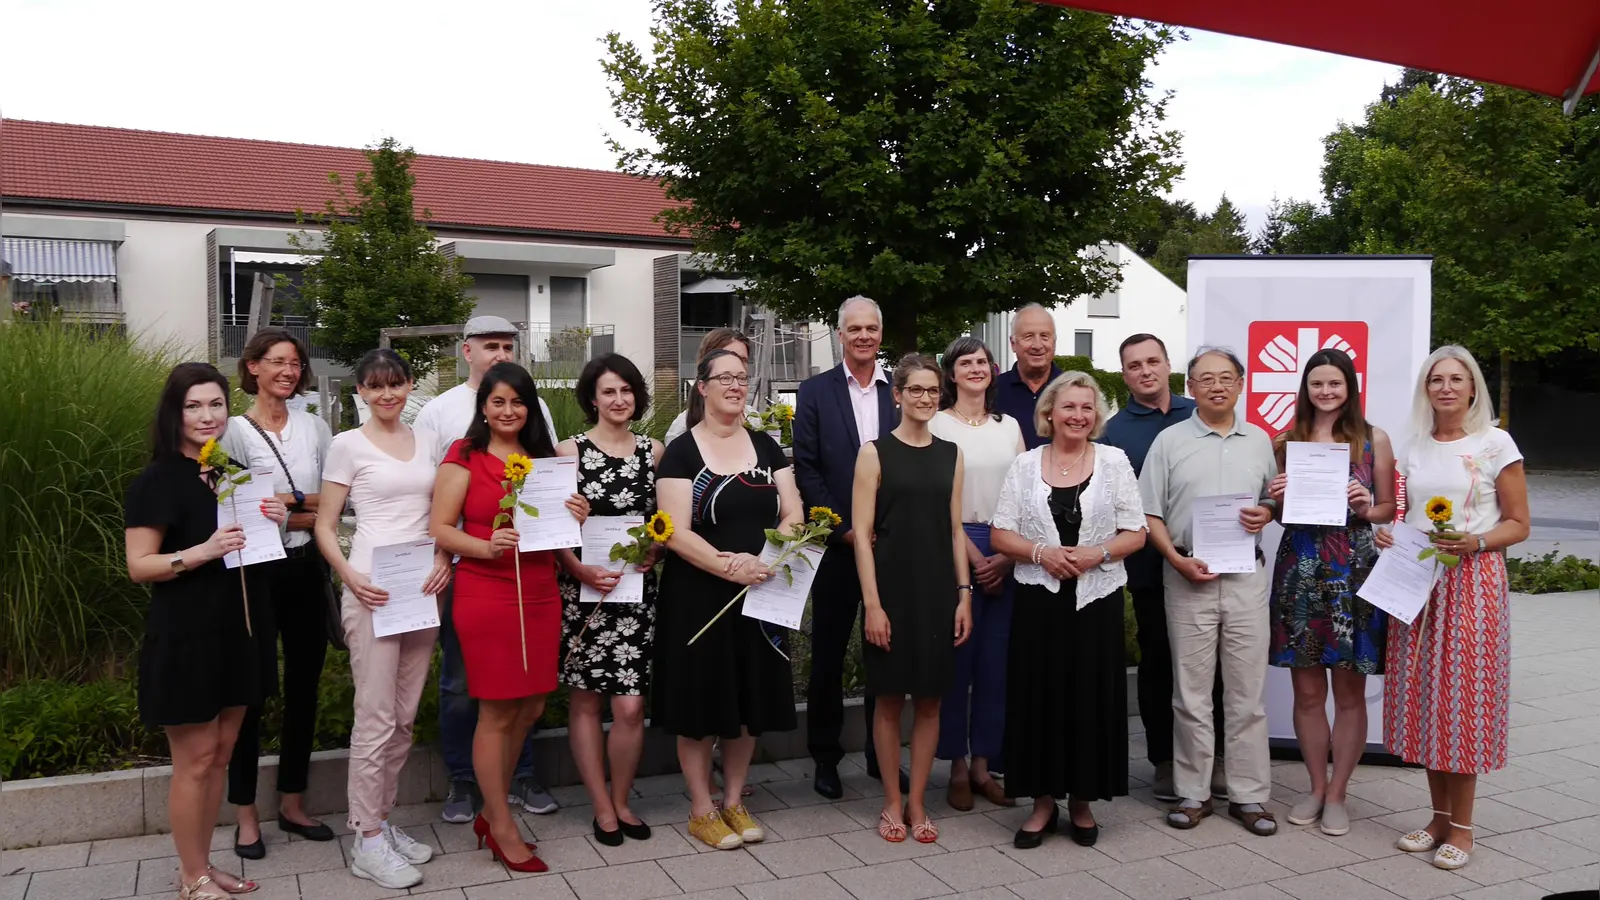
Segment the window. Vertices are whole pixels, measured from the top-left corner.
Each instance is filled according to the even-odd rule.
[[[1112,290],[1099,295],[1089,298],[1087,304],[1087,316],[1092,317],[1116,318],[1120,316],[1120,295],[1118,291]]]
[[[1074,354],[1092,359],[1093,357],[1093,331],[1077,330],[1074,336]]]

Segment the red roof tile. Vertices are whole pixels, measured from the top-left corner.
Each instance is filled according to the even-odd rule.
[[[355,173],[367,168],[365,157],[356,149],[41,122],[9,120],[0,125],[0,192],[4,197],[292,215],[297,208],[317,212],[335,194],[326,177],[338,171],[352,189]],[[434,225],[465,225],[523,231],[565,232],[663,239],[669,237],[653,218],[670,204],[658,183],[615,172],[420,155],[413,162],[418,213],[428,208]]]

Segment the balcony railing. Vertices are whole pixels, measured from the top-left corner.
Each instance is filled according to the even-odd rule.
[[[765,358],[762,346],[752,347],[755,357],[752,361],[753,366],[773,382],[801,381],[811,375],[808,348],[791,336],[778,338],[769,359]],[[680,326],[680,379],[689,382],[694,381],[700,342],[713,328]]]
[[[250,316],[246,314],[225,314],[221,315],[221,356],[225,358],[239,358],[250,335]],[[285,328],[290,334],[305,343],[314,359],[327,359],[326,350],[312,340],[313,330],[303,316],[273,316],[271,325]]]

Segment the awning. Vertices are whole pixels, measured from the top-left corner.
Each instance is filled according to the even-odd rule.
[[[1600,4],[1590,0],[1531,0],[1513,5],[1502,0],[1413,0],[1397,3],[1392,0],[1148,0],[1042,0],[1049,3],[1291,45],[1515,87],[1567,101],[1568,113],[1582,95],[1600,91],[1596,71],[1600,56]]]
[[[731,293],[745,290],[749,284],[743,279],[731,279],[711,277],[688,285],[682,288],[682,293],[690,294],[705,293]]]
[[[116,246],[113,242],[16,238],[4,238],[0,246],[0,253],[12,268],[12,277],[20,281],[49,282],[96,282],[116,280]]]

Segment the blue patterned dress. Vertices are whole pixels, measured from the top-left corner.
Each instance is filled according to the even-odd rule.
[[[1270,664],[1292,668],[1321,666],[1346,669],[1370,675],[1383,673],[1388,616],[1355,595],[1378,557],[1371,525],[1351,511],[1346,527],[1287,525],[1277,551],[1270,602],[1271,636]],[[1351,477],[1370,490],[1373,486],[1373,454],[1370,442],[1365,444],[1359,460],[1351,464]]]

